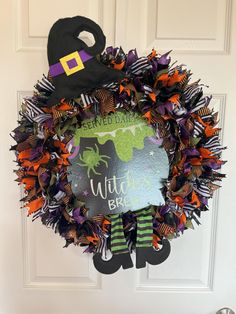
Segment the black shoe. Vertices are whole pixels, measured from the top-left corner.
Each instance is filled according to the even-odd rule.
[[[102,257],[101,253],[95,253],[93,257],[93,260],[95,268],[101,273],[106,274],[110,274],[114,273],[120,269],[121,265],[123,269],[133,268],[133,263],[131,258],[130,253],[126,252],[128,253],[113,254],[111,259],[107,261],[103,260]]]
[[[153,247],[137,247],[136,250],[136,268],[143,268],[146,266],[146,262],[153,265],[157,265],[165,261],[168,257],[170,253],[171,249],[170,243],[167,239],[163,239],[163,246],[160,250],[156,251]]]

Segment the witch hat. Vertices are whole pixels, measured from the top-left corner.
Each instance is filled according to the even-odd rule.
[[[49,66],[49,75],[52,79],[55,90],[48,101],[48,105],[53,105],[59,102],[63,98],[76,98],[82,93],[100,87],[104,84],[114,81],[118,81],[122,79],[124,75],[121,71],[110,68],[99,62],[96,56],[100,54],[104,50],[106,39],[100,26],[90,19],[80,16],[74,16],[76,17],[60,19],[53,25],[49,33],[47,49]],[[82,31],[86,31],[92,33],[95,41],[94,45],[90,47],[78,37]]]

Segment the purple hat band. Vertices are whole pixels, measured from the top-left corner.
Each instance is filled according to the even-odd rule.
[[[60,75],[64,73],[68,76],[83,69],[84,69],[84,67],[83,63],[93,58],[93,56],[92,56],[85,51],[83,50],[79,50],[81,51],[76,51],[72,53],[67,55],[60,59],[60,62],[54,64],[50,66],[49,71],[50,75],[53,77]]]

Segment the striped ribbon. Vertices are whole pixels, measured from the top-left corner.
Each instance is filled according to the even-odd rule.
[[[157,227],[158,233],[163,236],[167,236],[169,234],[173,234],[175,232],[175,228],[164,223],[159,223],[158,221]]]
[[[152,68],[152,66],[149,61],[147,57],[141,57],[136,61],[129,67],[129,71],[133,74],[135,75],[139,75],[146,70],[148,70]]]
[[[221,146],[219,141],[219,137],[215,135],[215,136],[212,137],[208,139],[206,143],[204,144],[204,148],[205,148],[209,149],[212,153],[212,155],[216,155],[221,153],[222,149],[223,149],[225,148]]]
[[[38,91],[43,92],[52,92],[56,89],[55,88],[52,84],[51,82],[51,78],[49,75],[48,79],[44,74],[43,77],[41,81],[38,81],[35,87]]]
[[[211,193],[210,188],[204,183],[200,183],[197,179],[195,184],[194,182],[193,188],[198,194],[204,197],[210,198],[211,197]]]
[[[193,137],[201,137],[203,133],[204,129],[204,127],[200,122],[196,121],[195,120],[194,126]]]
[[[105,89],[98,89],[94,94],[96,98],[97,100],[98,98],[101,114],[103,115],[107,114],[111,112],[114,112],[116,106],[115,103],[115,99],[112,93],[109,91]]]
[[[201,109],[205,110],[203,109],[208,109],[211,113],[211,110],[207,108],[212,97],[213,96],[207,96],[200,98],[198,102],[197,103],[194,108],[191,109],[191,112],[195,112],[201,110]]]
[[[136,247],[152,247],[153,233],[152,209],[150,208],[146,209],[143,209],[139,211],[136,212],[137,218],[137,234]]]
[[[108,91],[114,92],[118,91],[119,87],[119,84],[116,82],[112,82],[108,84],[104,84],[103,86],[104,88],[110,90]]]
[[[177,70],[179,72],[183,72],[183,68],[185,65],[186,64],[181,64],[177,66],[169,69],[168,74],[170,76],[172,76]],[[174,65],[173,63],[172,67]]]
[[[185,100],[185,102],[189,102],[191,99],[202,91],[202,89],[203,88],[199,87],[198,82],[192,84],[188,86],[187,86],[184,92]]]
[[[22,113],[24,117],[30,121],[31,122],[35,122],[39,124],[41,124],[45,121],[51,118],[51,115],[49,114],[44,113],[39,107],[38,109],[37,103],[33,101],[33,100],[29,98],[25,98],[24,101],[24,105],[25,107]]]
[[[97,102],[97,99],[94,97],[84,93],[81,94],[81,98],[83,105],[83,107],[84,109],[89,108],[89,107]]]
[[[205,107],[201,108],[201,109],[197,111],[197,113],[201,118],[204,121],[211,119],[212,115],[212,110],[207,107]],[[210,100],[210,97],[209,98]]]

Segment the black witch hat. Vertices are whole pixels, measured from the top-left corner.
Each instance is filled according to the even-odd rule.
[[[52,105],[58,103],[63,98],[76,98],[82,93],[100,87],[108,82],[117,81],[123,78],[123,72],[110,68],[99,62],[96,56],[100,54],[104,50],[106,39],[101,28],[93,21],[87,18],[80,16],[75,17],[60,19],[53,25],[49,33],[47,50],[48,52],[49,74],[52,79],[55,89],[47,104]],[[95,41],[94,45],[90,47],[77,36],[83,31],[91,32]]]

